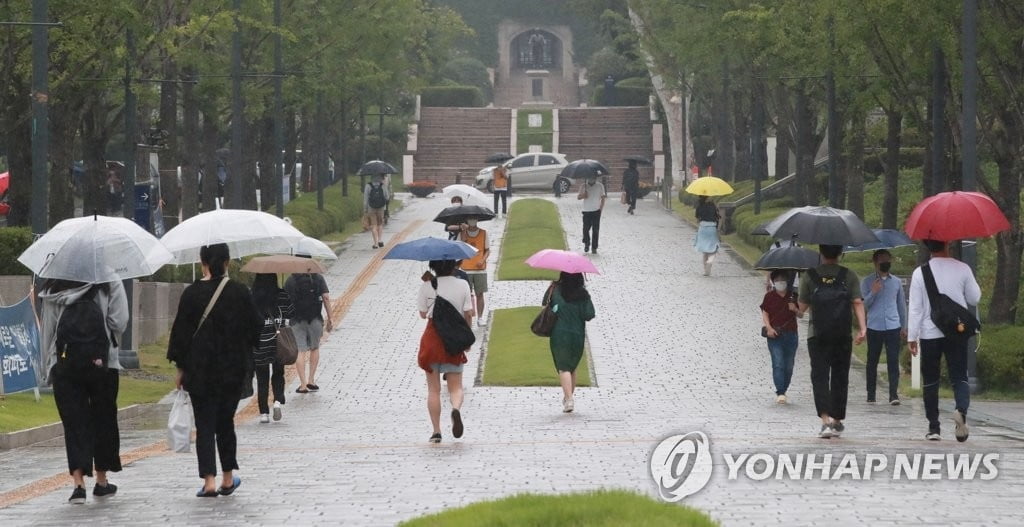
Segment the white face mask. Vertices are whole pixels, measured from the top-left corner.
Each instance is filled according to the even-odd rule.
[[[773,282],[773,284],[775,291],[780,292],[785,292],[787,289],[787,282],[783,281],[775,281],[777,282]]]
[[[469,227],[474,229],[478,226],[477,225],[478,220],[474,219],[468,219],[466,223],[470,226]]]

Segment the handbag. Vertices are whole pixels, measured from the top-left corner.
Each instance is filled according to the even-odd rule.
[[[182,389],[176,390],[174,400],[169,415],[167,428],[168,434],[168,447],[172,452],[185,453],[190,452],[191,433],[193,424],[193,413],[188,393]]]
[[[543,306],[542,308],[531,324],[530,329],[536,335],[542,337],[550,337],[559,317],[552,307],[552,298],[555,285],[553,282],[543,296]]]
[[[928,295],[930,308],[930,317],[932,321],[945,337],[970,337],[978,333],[981,328],[980,323],[971,311],[959,304],[948,296],[939,292],[930,266],[926,264],[921,267],[922,274]]]
[[[298,346],[292,328],[288,326],[279,324],[275,321],[275,325],[277,330],[276,337],[276,352],[275,356],[278,363],[282,365],[291,365],[296,362],[298,354]]]

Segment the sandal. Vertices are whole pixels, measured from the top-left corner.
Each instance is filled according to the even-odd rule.
[[[440,443],[442,437],[440,433],[435,433],[430,437],[429,442],[432,443]]]
[[[197,493],[196,492],[196,497],[205,498],[215,497],[219,496],[218,490],[213,490],[209,491],[205,490],[205,487],[201,487]]]
[[[309,390],[305,388],[301,387],[296,389],[296,393],[305,394],[309,393]]]
[[[221,495],[226,496],[230,495],[239,487],[241,483],[241,479],[237,476],[233,476],[232,487],[220,487],[217,492]]]

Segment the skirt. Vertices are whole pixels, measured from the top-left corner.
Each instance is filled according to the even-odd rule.
[[[437,332],[432,319],[428,319],[427,325],[421,338],[418,356],[418,364],[420,368],[429,373],[435,372],[431,366],[435,364],[449,364],[460,365],[469,362],[464,351],[456,355],[451,355],[446,352],[443,342],[440,336]]]
[[[697,251],[707,254],[717,253],[719,249],[719,240],[717,226],[716,222],[705,221],[701,221],[699,225],[698,231],[694,241],[694,245]]]

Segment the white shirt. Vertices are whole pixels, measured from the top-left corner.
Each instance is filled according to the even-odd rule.
[[[436,293],[430,281],[423,282],[417,299],[418,311],[427,313],[428,318],[432,318],[432,312],[435,299],[438,293],[463,313],[473,311],[473,304],[469,284],[464,280],[450,276],[437,277],[437,289]]]
[[[981,297],[981,291],[969,266],[955,259],[947,257],[932,257],[929,263],[939,293],[944,294],[962,306],[977,305]],[[935,339],[944,338],[944,334],[935,326],[930,317],[930,305],[922,271],[920,267],[912,273],[909,295],[908,328],[908,341],[918,341],[922,339]]]
[[[587,191],[587,197],[582,200],[582,212],[591,212],[600,210],[605,191],[604,187],[600,181],[590,185],[583,183],[584,187]]]

